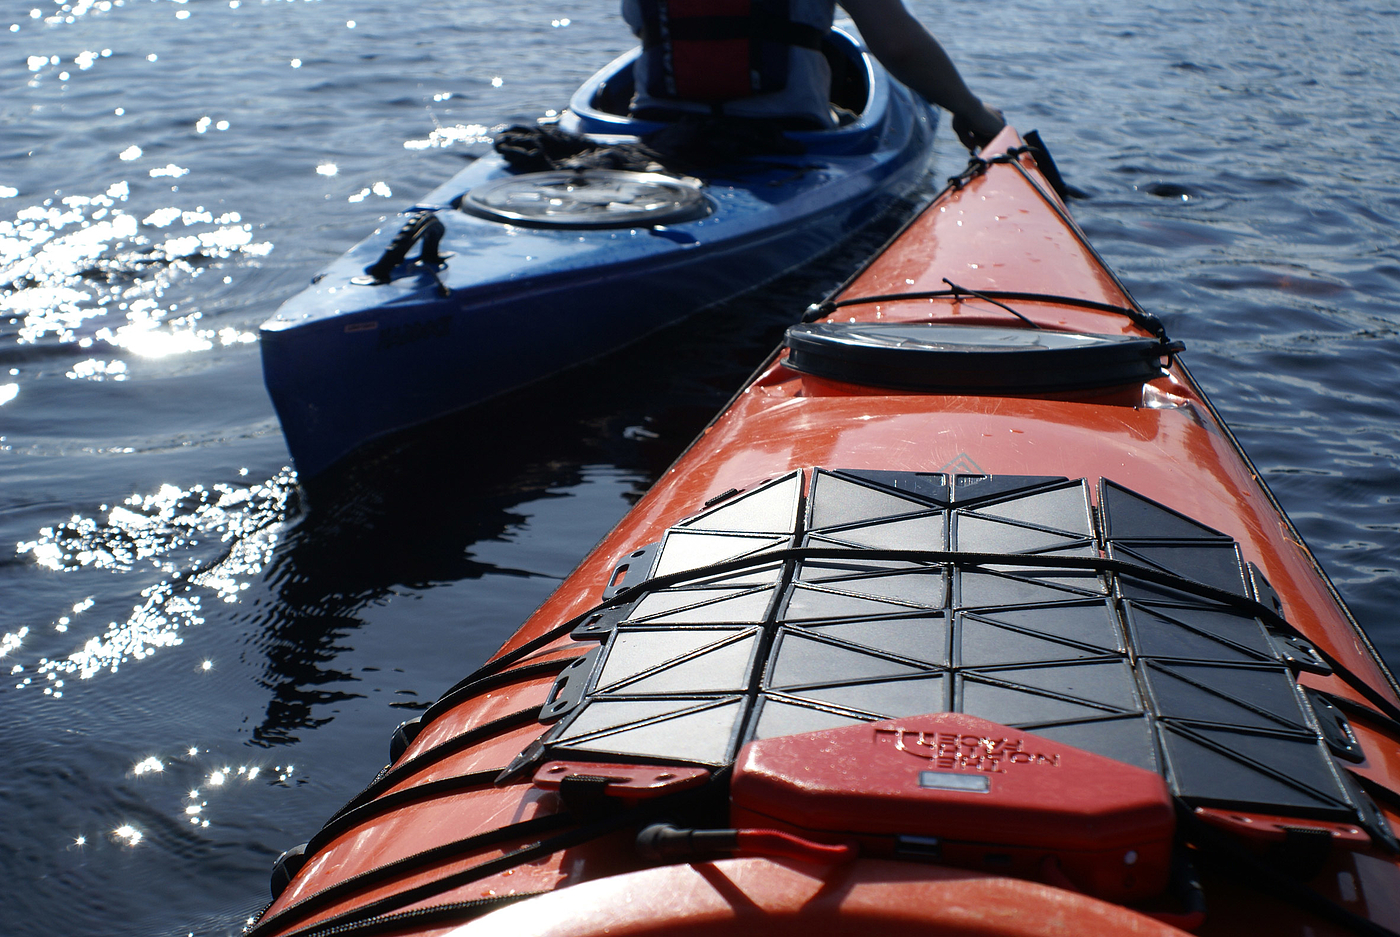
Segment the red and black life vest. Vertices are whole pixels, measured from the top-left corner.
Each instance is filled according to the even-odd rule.
[[[647,90],[654,97],[710,103],[719,103],[757,94],[780,91],[788,85],[789,49],[794,46],[820,50],[825,32],[815,26],[791,20],[789,0],[640,0],[644,24],[642,39],[647,58]]]

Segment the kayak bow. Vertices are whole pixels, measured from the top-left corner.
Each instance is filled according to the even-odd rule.
[[[273,901],[253,935],[376,935],[865,934],[1385,934],[1400,924],[1400,872],[1394,828],[1400,803],[1400,702],[1393,680],[1179,357],[1180,350],[1103,265],[1010,129],[830,302],[819,304],[727,408],[495,658],[394,734],[390,765],[306,845],[278,860]]]

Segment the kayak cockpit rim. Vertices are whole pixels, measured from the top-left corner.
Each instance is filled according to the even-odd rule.
[[[620,55],[579,87],[571,97],[568,109],[559,119],[560,129],[589,135],[644,136],[667,127],[666,122],[637,119],[626,112],[634,88],[633,65],[642,52],[639,45]],[[887,84],[878,78],[876,61],[853,35],[838,27],[832,27],[823,46],[827,57],[839,56],[852,65],[853,78],[848,84],[859,82],[864,91],[858,107],[851,107],[857,95],[844,96],[833,75],[833,103],[854,114],[855,118],[833,129],[787,131],[784,135],[817,149],[826,141],[839,147],[844,141],[860,138],[881,121],[889,103]]]

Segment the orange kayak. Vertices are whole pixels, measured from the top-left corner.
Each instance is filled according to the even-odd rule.
[[[494,658],[393,735],[390,764],[310,840],[277,860],[272,903],[250,931],[256,937],[355,935],[1064,934],[1386,934],[1400,931],[1400,701],[1395,682],[1153,316],[1142,310],[1092,249],[1020,138],[1008,128],[835,297],[815,305],[745,388]]]

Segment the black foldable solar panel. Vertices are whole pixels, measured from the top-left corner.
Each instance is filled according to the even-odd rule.
[[[1303,638],[1288,634],[1273,591],[1228,536],[1111,481],[1099,480],[1096,512],[1088,481],[1061,478],[816,469],[772,480],[726,497],[668,530],[648,571],[626,582],[616,608],[601,608],[574,629],[576,639],[600,642],[597,651],[566,669],[544,711],[555,723],[515,767],[545,756],[726,765],[745,741],[931,712],[961,711],[1163,773],[1173,792],[1187,803],[1286,816],[1339,818],[1376,827],[1374,810],[1335,758],[1356,759],[1360,750],[1341,710],[1299,688],[1296,672],[1324,665]],[[1131,573],[1099,558],[1132,565]]]

